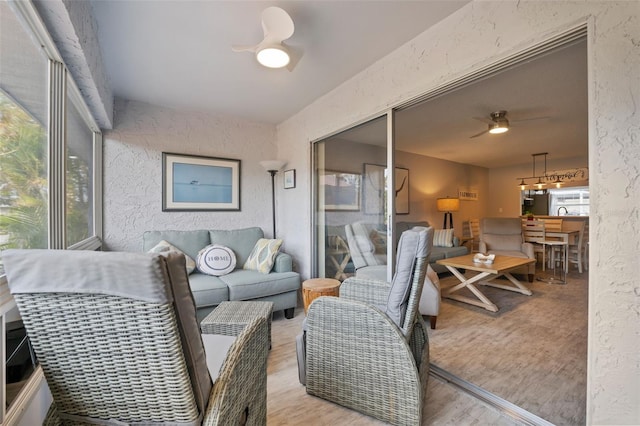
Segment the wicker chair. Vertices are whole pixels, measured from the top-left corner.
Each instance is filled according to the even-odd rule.
[[[2,253],[10,289],[14,297],[52,394],[53,402],[44,424],[174,424],[195,425],[266,424],[266,363],[268,351],[268,329],[264,318],[255,318],[237,338],[211,335],[201,336],[196,319],[194,302],[188,285],[184,256],[169,255],[50,250],[9,250]]]
[[[306,382],[307,393],[323,398],[392,424],[417,425],[421,424],[423,400],[426,390],[429,365],[429,350],[426,324],[417,311],[433,239],[433,228],[416,228],[403,232],[398,246],[397,269],[392,283],[358,278],[349,278],[342,283],[339,297],[321,297],[313,301],[309,308],[304,333],[298,337],[300,380]]]

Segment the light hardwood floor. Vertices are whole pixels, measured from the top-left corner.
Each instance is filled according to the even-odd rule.
[[[527,285],[534,294],[529,296],[484,286],[480,289],[501,309],[496,314],[474,306],[445,299],[442,304],[436,330],[430,330],[431,362],[455,375],[473,383],[501,397],[554,424],[563,425],[580,425],[585,423],[586,413],[587,320],[588,273],[569,272],[566,285],[549,284],[535,280]],[[445,287],[458,282],[453,276],[441,278],[441,285]]]
[[[429,330],[431,355],[431,362],[553,423],[560,425],[577,425],[585,423],[586,363],[587,274],[570,273],[568,284],[563,286],[535,282],[527,285],[533,290],[533,297],[488,287],[481,288],[500,308],[498,314],[455,301],[443,300],[437,330]],[[268,425],[374,425],[383,423],[324,400],[306,394],[305,389],[298,381],[295,351],[295,337],[300,331],[304,313],[300,307],[292,320],[285,320],[281,313],[275,313],[272,325],[273,348],[268,359]],[[423,414],[423,425],[513,425],[518,423],[449,384],[430,376]],[[453,285],[456,279],[450,276],[442,279],[443,286]]]

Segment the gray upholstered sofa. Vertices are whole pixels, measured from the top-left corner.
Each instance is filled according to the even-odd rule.
[[[274,303],[274,311],[284,310],[286,318],[292,318],[297,304],[300,285],[300,275],[292,270],[292,259],[290,255],[280,252],[270,273],[264,274],[255,270],[246,270],[242,268],[257,241],[265,235],[260,227],[232,230],[148,231],[143,234],[143,251],[148,251],[164,240],[176,247],[196,261],[199,250],[211,244],[219,244],[232,249],[236,257],[236,269],[230,273],[219,277],[200,273],[197,269],[189,275],[189,283],[196,304],[198,319],[202,319],[222,301],[239,300],[270,301]]]

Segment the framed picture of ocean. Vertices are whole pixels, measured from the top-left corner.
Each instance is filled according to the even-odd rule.
[[[240,211],[240,160],[169,153],[162,153],[163,173],[163,211]]]

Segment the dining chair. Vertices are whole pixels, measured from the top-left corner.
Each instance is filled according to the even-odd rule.
[[[569,243],[568,250],[568,260],[569,264],[576,264],[578,269],[579,273],[583,273],[583,267],[585,263],[583,257],[585,256],[584,247],[585,221],[579,221],[579,225],[577,227],[579,231],[578,236],[574,240]]]
[[[538,254],[542,254],[542,259],[541,259],[543,270],[545,265],[546,253],[545,245],[542,243],[546,240],[545,233],[545,222],[541,220],[530,220],[523,218],[522,221],[523,238],[525,242],[530,242],[533,246],[533,250],[537,257]]]

